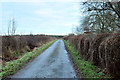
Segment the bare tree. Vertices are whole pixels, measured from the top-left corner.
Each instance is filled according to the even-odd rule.
[[[16,31],[16,23],[14,18],[11,18],[9,22],[8,31],[8,35],[15,35]]]
[[[83,20],[81,27],[84,27],[82,28],[87,27],[89,29],[90,29],[91,32],[100,33],[110,33],[115,31],[119,32],[118,31],[120,28],[120,2],[84,2],[83,4],[84,8],[84,12],[88,14]]]

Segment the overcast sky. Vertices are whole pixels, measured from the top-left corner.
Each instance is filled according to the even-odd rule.
[[[46,2],[42,1],[44,2],[2,2],[0,7],[2,10],[1,9],[2,15],[2,31],[1,29],[2,34],[8,33],[7,32],[7,30],[10,18],[14,18],[16,22],[17,29],[16,33],[19,34],[31,34],[29,33],[36,34],[48,34],[62,35],[66,35],[70,33],[72,33],[72,28],[80,24],[80,19],[82,19],[84,15],[83,16],[82,10],[80,4],[80,2],[73,2],[75,1],[69,2],[62,2],[64,1],[58,2],[54,2],[56,1],[51,2],[47,2],[47,0],[44,1]]]

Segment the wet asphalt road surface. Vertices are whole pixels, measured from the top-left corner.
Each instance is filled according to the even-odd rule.
[[[66,50],[65,49],[64,42],[62,40],[58,40],[54,43],[47,49],[37,57],[31,62],[26,65],[28,66],[26,66],[22,69],[20,70],[15,74],[10,77],[12,78],[72,78],[76,77],[76,74],[72,65],[69,59],[69,57]]]

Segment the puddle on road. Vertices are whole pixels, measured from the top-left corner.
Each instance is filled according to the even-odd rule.
[[[50,63],[56,62],[55,61],[59,53],[59,51],[60,41],[59,41],[56,46],[56,47],[53,51],[48,60],[49,64]]]
[[[55,49],[53,51],[48,60],[49,66],[53,67],[51,69],[52,70],[52,73],[53,75],[52,75],[51,76],[49,75],[49,77],[52,77],[53,76],[54,77],[56,75],[57,78],[58,76],[63,76],[63,74],[62,73],[63,71],[62,72],[63,64],[61,64],[61,61],[60,64],[58,62],[57,59],[59,59],[59,53],[61,53],[59,52],[60,49],[59,49],[60,48],[60,44],[62,43],[60,41],[56,45]],[[57,74],[57,75],[56,74]]]

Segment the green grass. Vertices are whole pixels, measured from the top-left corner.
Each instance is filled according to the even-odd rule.
[[[77,64],[77,66],[80,70],[85,78],[109,78],[109,76],[105,74],[102,72],[101,72],[100,68],[97,67],[93,65],[89,62],[84,60],[84,59],[81,58],[79,54],[80,54],[70,43],[64,40],[63,40],[65,44],[66,48],[67,46],[68,51],[73,58],[75,63]]]
[[[8,76],[13,74],[17,71],[28,62],[32,59],[34,58],[46,49],[56,41],[57,40],[55,40],[50,42],[46,44],[45,44],[39,48],[35,48],[32,52],[29,52],[25,54],[20,58],[16,60],[12,61],[6,63],[4,67],[2,67],[2,72],[0,73],[0,77],[5,78]]]

